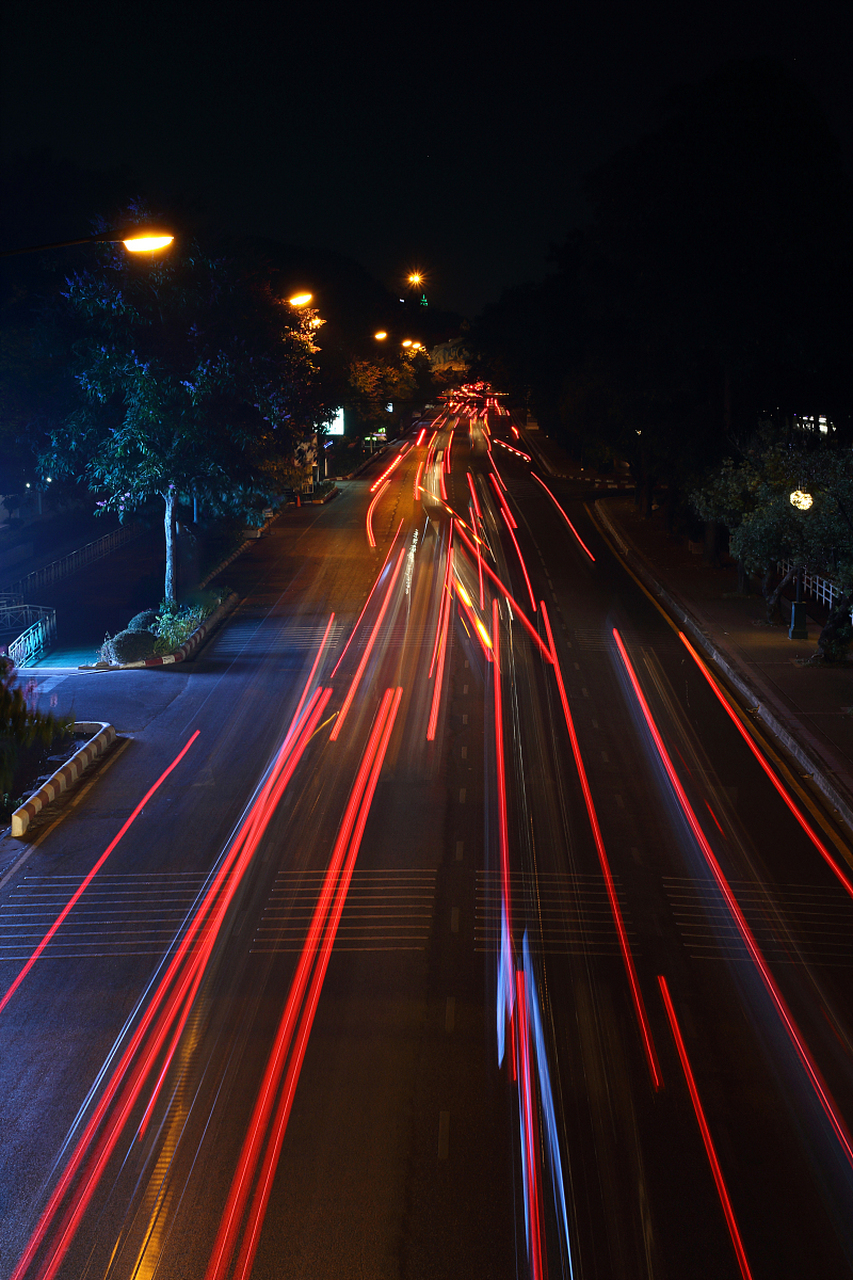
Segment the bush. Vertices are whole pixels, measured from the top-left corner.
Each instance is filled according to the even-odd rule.
[[[136,615],[128,622],[126,630],[133,632],[147,632],[156,633],[156,627],[158,616],[156,609],[146,609]]]
[[[105,640],[101,650],[102,660],[117,664],[137,662],[153,656],[155,652],[155,638],[151,632],[126,629]]]

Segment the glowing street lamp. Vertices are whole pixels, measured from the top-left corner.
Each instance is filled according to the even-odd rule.
[[[0,258],[81,245],[105,243],[123,244],[128,251],[135,253],[155,252],[168,246],[174,242],[174,236],[166,230],[160,228],[137,227],[126,228],[121,231],[109,231],[82,238],[36,245],[0,253]]]
[[[375,333],[374,336],[375,340],[380,341],[384,341],[388,336],[387,331],[381,330]]]
[[[167,247],[174,242],[174,236],[167,233],[152,233],[148,232],[144,234],[136,234],[121,241],[127,250],[134,253],[154,252]]]
[[[287,300],[291,307],[300,308],[309,304],[312,300],[313,294],[309,292],[304,292],[295,294]]]
[[[813,504],[813,499],[812,494],[798,490],[794,490],[790,495],[790,502],[796,508],[804,511],[810,509]]]

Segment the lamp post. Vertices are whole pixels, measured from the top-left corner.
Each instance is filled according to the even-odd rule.
[[[796,596],[792,606],[791,621],[789,631],[789,639],[808,640],[808,633],[805,604],[802,597],[803,564],[797,566],[796,591]],[[790,502],[797,510],[808,511],[813,505],[812,495],[797,489],[790,494]]]

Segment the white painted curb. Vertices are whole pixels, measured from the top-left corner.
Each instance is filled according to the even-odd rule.
[[[32,818],[77,780],[93,761],[102,754],[117,737],[113,725],[103,722],[79,722],[74,727],[77,732],[91,733],[89,740],[29,798],[27,802],[14,811],[12,817],[11,834],[13,838],[21,838],[25,833]]]

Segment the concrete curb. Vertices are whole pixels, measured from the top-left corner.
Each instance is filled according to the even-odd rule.
[[[191,658],[217,626],[238,602],[240,597],[235,593],[231,593],[205,621],[194,631],[183,645],[170,654],[154,657],[127,664],[116,664],[100,663],[90,666],[80,666],[77,670],[89,672],[100,671],[108,672],[127,670],[137,670],[158,666],[174,664]]]
[[[634,568],[646,586],[672,616],[677,619],[746,703],[747,709],[758,717],[769,731],[809,777],[851,832],[853,832],[853,806],[826,774],[831,767],[818,750],[802,740],[803,730],[796,738],[785,724],[786,713],[769,692],[744,674],[736,665],[732,657],[720,649],[685,605],[662,586],[648,562],[613,523],[597,499],[594,510],[595,516],[615,542],[626,562]]]
[[[25,833],[32,819],[82,775],[92,762],[99,757],[117,737],[113,725],[103,722],[81,722],[75,725],[75,731],[92,732],[93,736],[58,770],[25,803],[12,813],[11,834],[13,838],[21,838]]]

